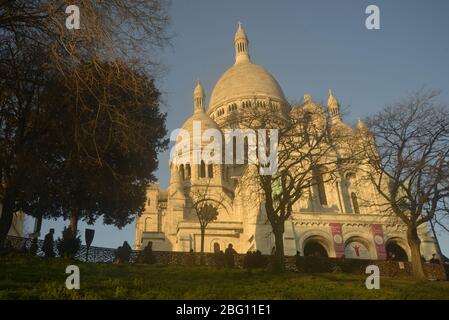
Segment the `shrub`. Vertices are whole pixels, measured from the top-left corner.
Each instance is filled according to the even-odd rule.
[[[73,234],[70,228],[65,228],[62,232],[62,238],[58,238],[57,247],[60,256],[65,258],[69,258],[73,259],[76,254],[80,248],[81,244],[81,240],[79,235],[73,235]]]

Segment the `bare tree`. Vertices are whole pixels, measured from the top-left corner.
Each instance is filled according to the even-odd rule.
[[[418,279],[426,279],[422,264],[420,246],[421,241],[418,235],[418,227],[429,222],[433,219],[442,218],[448,213],[447,201],[449,194],[449,108],[445,105],[439,105],[436,101],[437,93],[432,91],[420,90],[402,101],[385,107],[381,112],[367,119],[367,124],[371,134],[366,135],[363,144],[365,170],[364,174],[372,183],[394,215],[400,218],[407,227],[407,238],[410,249],[414,276]]]
[[[223,204],[224,198],[222,195],[218,198],[212,198],[210,194],[210,180],[205,186],[196,188],[191,193],[191,208],[194,210],[197,217],[200,225],[201,239],[200,249],[201,255],[201,264],[204,264],[204,243],[206,230],[209,224],[214,221],[218,219],[218,210]]]
[[[312,188],[318,188],[325,183],[333,180],[338,172],[339,158],[335,141],[340,141],[347,131],[336,128],[332,130],[328,127],[324,110],[310,101],[305,101],[305,103],[289,110],[278,110],[269,106],[261,108],[250,108],[243,112],[239,119],[240,125],[246,128],[276,129],[278,133],[278,138],[276,151],[270,148],[269,152],[277,152],[277,170],[269,174],[261,174],[267,165],[259,161],[249,165],[246,173],[242,180],[242,184],[250,183],[256,185],[261,196],[264,207],[275,238],[275,262],[274,269],[280,272],[284,271],[284,247],[283,238],[285,222],[291,218],[294,204],[302,198],[307,196]],[[267,137],[268,141],[273,137]],[[339,157],[345,157],[342,153]]]

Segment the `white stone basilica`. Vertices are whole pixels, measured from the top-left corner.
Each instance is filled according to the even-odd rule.
[[[170,163],[171,175],[169,187],[163,191],[157,183],[148,188],[146,208],[136,223],[136,249],[143,249],[151,240],[154,251],[200,251],[200,229],[198,220],[189,203],[192,189],[204,187],[207,182],[211,198],[225,195],[217,220],[208,225],[205,237],[205,252],[223,250],[231,243],[238,253],[257,250],[269,255],[274,245],[274,237],[266,217],[263,204],[248,200],[244,193],[251,189],[240,179],[244,165],[197,165]],[[358,198],[380,199],[373,186],[354,182],[357,178],[357,172],[345,172],[338,180],[310,190],[308,198],[296,202],[291,219],[285,223],[284,243],[286,255],[294,255],[299,251],[301,255],[316,255],[365,259],[385,259],[387,251],[395,254],[398,259],[407,260],[410,256],[405,233],[405,227],[398,219],[381,213],[377,206],[362,206]],[[235,64],[222,74],[212,91],[207,112],[205,108],[205,93],[199,81],[194,91],[194,113],[181,127],[192,133],[193,121],[201,121],[202,130],[213,128],[221,130],[229,127],[229,119],[242,108],[256,108],[269,105],[287,113],[294,108],[308,108],[319,114],[330,126],[341,127],[355,135],[365,128],[360,120],[356,128],[351,128],[342,121],[338,100],[329,92],[327,110],[316,103],[307,95],[299,106],[290,106],[286,100],[280,85],[268,71],[251,61],[249,54],[248,38],[240,22],[234,38],[235,54]],[[425,227],[420,230],[423,254],[427,259],[437,252],[435,242]]]

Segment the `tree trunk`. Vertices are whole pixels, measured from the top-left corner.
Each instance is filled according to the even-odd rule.
[[[284,225],[282,222],[281,224],[273,227],[273,231],[275,238],[275,250],[274,263],[273,267],[275,272],[280,272],[280,273],[285,271],[284,254],[284,245],[283,241]]]
[[[201,245],[200,252],[200,264],[203,265],[204,265],[204,245],[205,231],[205,227],[201,227],[201,242],[200,247]]]
[[[423,264],[421,257],[420,246],[421,241],[418,236],[417,229],[415,226],[409,226],[407,232],[407,238],[408,242],[411,252],[411,260],[413,276],[416,280],[427,280],[427,278],[424,271]]]
[[[41,214],[36,218],[35,223],[34,234],[36,234],[36,237],[39,237],[41,232],[42,223],[43,219],[43,215]]]
[[[9,200],[9,199],[6,195],[2,202],[2,206],[3,204],[0,220],[0,250],[4,247],[7,235],[10,229],[13,220],[14,214],[14,207],[13,202]]]
[[[77,208],[73,208],[70,217],[70,227],[72,234],[72,235],[76,236],[77,234],[77,229],[79,217],[79,209]]]

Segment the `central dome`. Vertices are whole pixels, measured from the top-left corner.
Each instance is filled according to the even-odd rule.
[[[230,107],[230,111],[234,110],[232,107],[239,108],[243,100],[275,101],[278,104],[283,105],[287,103],[283,92],[278,83],[268,71],[259,65],[252,63],[249,54],[249,41],[240,22],[234,38],[234,43],[236,58],[235,64],[225,72],[224,72],[215,85],[212,91],[209,103],[208,114],[214,117],[214,112],[218,109],[234,104],[235,105]],[[225,108],[219,110],[218,114],[223,115]]]
[[[208,113],[212,113],[217,108],[225,104],[239,99],[243,99],[247,98],[252,99],[253,97],[262,98],[269,98],[279,100],[285,103],[285,97],[278,83],[270,73],[260,66],[247,61],[235,64],[224,73],[217,82],[212,92],[209,104]]]

